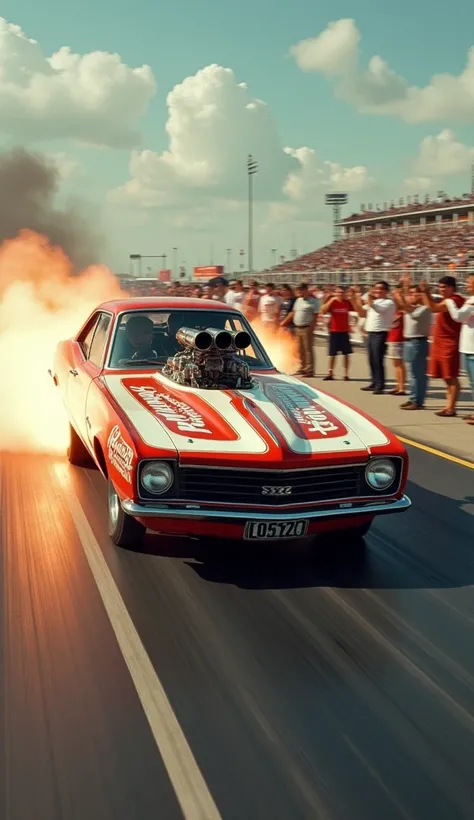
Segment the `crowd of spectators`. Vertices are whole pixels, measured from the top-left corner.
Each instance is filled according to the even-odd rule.
[[[387,351],[395,366],[396,385],[390,392],[398,396],[406,396],[407,369],[409,377],[409,398],[400,405],[403,410],[423,410],[429,379],[442,379],[446,386],[446,406],[435,414],[443,418],[457,416],[456,408],[460,392],[459,376],[462,361],[467,372],[474,398],[474,272],[466,278],[465,296],[458,292],[456,279],[448,274],[439,279],[437,294],[432,293],[426,281],[416,285],[407,273],[391,293],[389,284],[382,279],[367,291],[364,298],[358,296],[353,304],[360,316],[364,318],[364,330],[367,342],[370,382],[361,389],[379,395],[385,392],[385,359]],[[474,425],[474,413],[464,417],[467,424]]]
[[[282,272],[305,273],[323,271],[369,271],[380,270],[380,274],[389,274],[390,270],[422,268],[442,269],[460,267],[474,268],[474,222],[463,222],[453,224],[427,225],[416,229],[396,228],[355,234],[293,260],[286,261],[267,272],[268,276]]]
[[[466,298],[457,292],[457,282],[453,276],[441,276],[436,292],[432,293],[426,283],[415,284],[407,272],[393,289],[386,280],[381,279],[364,291],[358,284],[347,287],[343,285],[313,286],[302,281],[295,290],[288,283],[276,287],[273,283],[253,281],[247,286],[240,280],[227,281],[224,277],[216,277],[204,285],[176,282],[167,284],[153,283],[156,295],[182,296],[218,300],[242,311],[252,323],[256,320],[268,331],[286,332],[295,340],[299,354],[299,367],[295,375],[311,377],[316,375],[314,352],[314,332],[325,331],[329,338],[327,380],[333,380],[337,354],[343,354],[344,380],[350,380],[350,359],[354,334],[359,333],[366,345],[370,377],[369,384],[362,389],[381,395],[386,392],[385,358],[392,360],[395,385],[389,392],[394,396],[410,396],[401,406],[404,410],[423,410],[429,377],[444,379],[446,386],[446,407],[436,414],[442,417],[456,416],[456,406],[460,391],[459,374],[462,359],[467,370],[474,398],[474,273],[468,276],[466,282]],[[466,418],[468,424],[474,425],[474,413]]]

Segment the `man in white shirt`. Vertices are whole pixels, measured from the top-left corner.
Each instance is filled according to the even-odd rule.
[[[371,383],[361,389],[365,391],[371,391],[375,395],[383,395],[385,388],[385,376],[384,361],[386,350],[387,337],[395,316],[396,306],[394,302],[389,296],[389,284],[381,279],[369,290],[365,305],[359,297],[355,302],[355,306],[360,316],[366,316],[365,329],[367,336],[367,341],[369,364],[371,375]]]
[[[447,298],[445,304],[450,315],[453,320],[462,324],[459,345],[459,351],[464,357],[464,362],[470,383],[472,395],[474,399],[474,274],[470,274],[467,279],[466,286],[467,299],[461,307],[457,307],[453,299]],[[472,426],[474,426],[474,414],[471,414],[463,419]]]
[[[231,308],[235,308],[241,311],[245,297],[245,293],[242,280],[237,281],[229,283],[229,289],[224,297],[225,301]]]
[[[320,308],[320,300],[310,296],[307,283],[302,283],[296,290],[296,298],[292,310],[282,323],[282,327],[293,323],[295,335],[299,342],[300,362],[300,367],[295,375],[303,375],[309,377],[315,376],[314,339],[314,332]]]
[[[281,303],[281,299],[275,292],[273,283],[266,284],[265,294],[261,296],[258,307],[259,317],[262,322],[267,326],[271,326],[276,328],[279,318]]]
[[[211,290],[211,298],[216,301],[226,302],[225,298],[228,290],[228,285],[227,280],[223,277],[217,276],[208,281],[208,285]]]

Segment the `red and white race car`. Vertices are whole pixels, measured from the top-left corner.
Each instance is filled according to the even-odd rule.
[[[409,463],[406,450],[395,436],[362,412],[276,369],[243,314],[219,302],[181,298],[138,298],[100,304],[74,339],[58,343],[51,374],[61,391],[70,421],[69,461],[81,467],[95,463],[108,483],[108,518],[110,538],[119,546],[139,547],[147,528],[160,533],[260,541],[293,539],[333,532],[363,538],[376,515],[406,511],[411,503],[404,493]]]

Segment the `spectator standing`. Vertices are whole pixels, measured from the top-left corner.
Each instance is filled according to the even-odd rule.
[[[430,308],[424,304],[421,289],[414,285],[410,285],[408,280],[405,281],[403,289],[395,292],[395,301],[404,315],[404,357],[409,369],[410,377],[410,387],[409,400],[401,405],[402,409],[411,411],[424,409],[427,387],[427,367],[432,316]]]
[[[279,320],[281,300],[275,291],[273,283],[267,283],[265,294],[261,296],[258,307],[258,312],[261,322],[267,326],[271,326],[276,327]]]
[[[474,399],[474,274],[470,274],[467,279],[466,286],[467,298],[462,307],[458,308],[452,298],[446,299],[446,304],[449,313],[452,319],[461,324],[459,351],[464,359],[464,364],[467,371],[473,399]],[[469,425],[474,426],[474,413],[463,418]]]
[[[293,323],[295,330],[295,335],[298,340],[299,345],[300,365],[299,369],[295,375],[304,375],[309,377],[315,375],[314,338],[314,333],[320,308],[320,301],[310,296],[307,283],[302,283],[296,290],[296,299],[294,303],[292,312],[290,312],[282,324],[283,328]]]
[[[280,290],[281,303],[279,319],[281,324],[283,325],[284,321],[292,311],[296,298],[291,287],[287,284],[283,284]],[[287,330],[293,334],[294,328],[292,320],[289,324],[285,325],[286,330]]]
[[[261,298],[260,287],[257,281],[252,281],[243,303],[243,309],[250,322],[257,317],[259,304]]]
[[[395,395],[402,396],[406,395],[405,389],[406,383],[406,370],[404,358],[404,314],[398,305],[397,297],[402,291],[402,283],[394,291],[394,298],[396,306],[396,310],[392,324],[387,337],[387,358],[391,359],[393,363],[395,374],[395,387],[390,392],[391,395]]]
[[[388,333],[392,325],[396,309],[395,303],[389,296],[389,284],[385,281],[379,280],[368,293],[365,304],[359,298],[356,303],[359,316],[366,314],[365,329],[367,336],[367,345],[371,380],[370,384],[360,389],[366,391],[371,391],[376,395],[384,394],[385,387],[385,373],[384,362],[386,350]]]
[[[442,378],[446,384],[446,407],[435,414],[441,417],[456,417],[456,406],[460,391],[459,374],[460,358],[459,345],[461,325],[452,318],[448,310],[447,300],[451,300],[457,309],[461,308],[465,301],[463,297],[456,292],[456,279],[451,276],[444,276],[439,281],[440,302],[435,302],[431,296],[428,285],[424,282],[420,284],[424,302],[437,316],[434,328],[429,365],[429,377],[434,378]]]
[[[244,289],[242,280],[237,280],[237,281],[229,283],[229,289],[225,295],[225,301],[230,307],[242,310],[244,302],[246,295]]]
[[[211,289],[212,296],[210,297],[214,300],[217,301],[226,302],[226,295],[228,291],[228,284],[227,280],[223,277],[218,276],[211,279],[208,283],[208,285]]]
[[[334,367],[337,354],[340,353],[344,356],[344,380],[349,381],[349,358],[352,353],[352,346],[350,340],[350,331],[349,320],[350,314],[354,309],[352,302],[347,296],[346,288],[339,286],[335,290],[334,296],[331,296],[321,307],[321,314],[328,314],[330,317],[329,328],[329,347],[328,351],[329,359],[329,365],[328,374],[324,380],[333,380]]]

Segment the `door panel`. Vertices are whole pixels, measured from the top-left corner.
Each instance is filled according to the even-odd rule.
[[[93,319],[73,348],[73,364],[68,375],[68,385],[67,402],[76,430],[86,444],[89,442],[89,427],[86,415],[87,398],[92,382],[101,372],[103,355],[110,330],[112,317],[107,313],[98,313]]]

